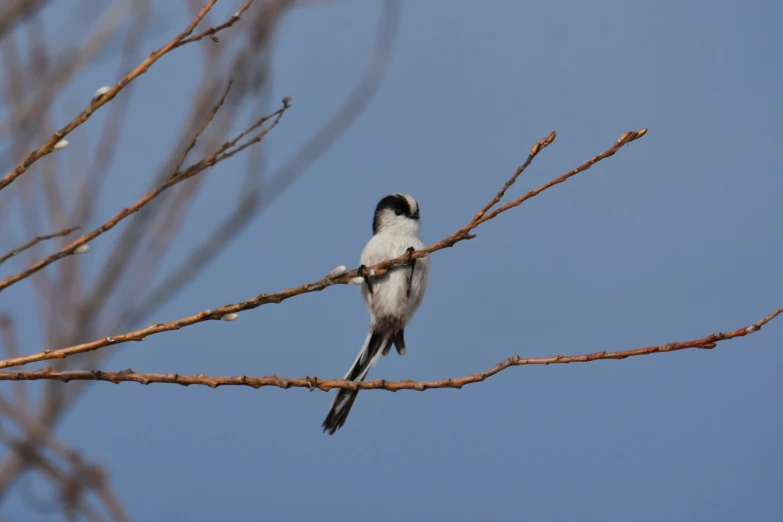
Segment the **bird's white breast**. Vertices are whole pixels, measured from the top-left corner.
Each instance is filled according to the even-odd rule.
[[[373,294],[369,293],[366,283],[362,288],[362,296],[371,316],[371,327],[385,322],[394,328],[403,328],[411,318],[421,303],[426,288],[429,268],[429,256],[416,260],[410,296],[406,295],[410,273],[410,266],[397,267],[382,277],[372,277]],[[425,247],[423,241],[417,236],[380,232],[371,238],[361,255],[361,263],[368,267],[385,260],[395,258],[406,253],[409,247],[419,250]]]

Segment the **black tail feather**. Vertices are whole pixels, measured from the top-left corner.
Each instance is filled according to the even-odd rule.
[[[332,435],[344,425],[358,393],[359,392],[340,388],[322,425],[323,431]],[[381,349],[387,352],[391,347],[392,341],[384,339],[383,332],[372,332],[366,348],[343,379],[362,382],[366,377],[367,368]]]
[[[405,354],[406,350],[404,336],[404,329],[400,329],[400,330],[396,332],[393,338],[393,342],[396,348],[397,353],[401,356]]]

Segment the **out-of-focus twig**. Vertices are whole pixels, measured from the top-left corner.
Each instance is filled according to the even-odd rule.
[[[206,128],[212,121],[225,102],[227,96],[231,88],[233,81],[230,80],[227,84],[222,95],[217,103],[209,112],[202,125],[198,128],[191,141],[182,155],[181,159],[174,169],[172,176],[177,176],[188,155],[193,149]]]
[[[10,357],[17,357],[21,355],[19,348],[18,340],[14,325],[13,318],[7,314],[0,314],[0,340],[2,341],[3,351]],[[14,395],[17,403],[25,408],[29,407],[29,400],[26,388],[23,382],[18,382],[19,386],[14,385]]]
[[[6,0],[0,11],[0,40],[2,40],[8,32],[20,22],[32,16],[42,8],[49,0]]]
[[[45,78],[35,78],[36,82],[30,82],[30,89],[23,93],[25,98],[14,103],[6,120],[0,128],[0,141],[12,135],[15,139],[19,133],[19,122],[37,122],[37,116],[43,108],[48,107],[52,98],[75,76],[86,67],[108,46],[129,15],[126,2],[113,2],[101,15],[93,30],[83,40],[77,47],[73,48],[68,45],[61,49],[49,60],[51,67],[45,74]],[[138,21],[144,17],[136,12],[129,13]],[[133,64],[128,64],[122,71],[121,77],[131,68]]]
[[[70,504],[69,509],[79,509],[84,489],[93,490],[101,500],[113,519],[119,522],[125,522],[130,520],[124,509],[108,485],[105,471],[98,466],[84,461],[79,453],[59,441],[47,427],[32,417],[23,409],[7,401],[0,396],[0,414],[13,420],[26,436],[20,449],[28,455],[28,461],[35,462],[59,483],[62,502]],[[35,443],[41,443],[62,461],[67,466],[73,470],[70,474],[34,450]]]

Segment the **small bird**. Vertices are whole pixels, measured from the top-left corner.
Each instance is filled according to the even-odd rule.
[[[369,332],[359,354],[344,379],[359,382],[365,379],[369,370],[381,356],[387,356],[393,344],[400,356],[406,352],[404,330],[421,303],[427,286],[429,267],[429,256],[416,260],[412,258],[408,265],[393,268],[380,277],[367,272],[366,267],[424,248],[424,244],[420,237],[420,216],[418,204],[410,195],[398,193],[389,195],[380,200],[376,207],[373,222],[373,235],[362,252],[360,271],[364,279],[361,292],[370,316]],[[330,409],[322,425],[324,431],[332,435],[344,425],[358,392],[340,388],[331,404]]]

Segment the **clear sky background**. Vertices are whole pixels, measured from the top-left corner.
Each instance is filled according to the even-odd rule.
[[[373,206],[388,192],[413,194],[421,204],[424,241],[430,244],[463,226],[524,160],[531,145],[555,129],[559,136],[508,194],[519,196],[609,147],[624,131],[648,127],[648,135],[607,161],[478,229],[478,238],[433,255],[430,288],[407,333],[408,353],[383,359],[369,378],[430,380],[479,372],[512,355],[539,356],[625,349],[688,339],[749,325],[783,304],[781,223],[783,219],[783,106],[780,100],[783,3],[768,1],[542,2],[406,1],[393,63],[381,91],[355,125],[188,288],[153,318],[161,322],[317,279],[339,264],[355,266],[371,231]],[[320,431],[332,394],[300,390],[96,384],[62,422],[59,434],[89,459],[106,464],[112,484],[135,520],[249,520],[656,521],[778,521],[783,519],[783,448],[780,443],[783,426],[783,319],[750,336],[720,344],[718,348],[585,364],[514,368],[463,390],[361,393],[345,427],[331,438]],[[241,314],[237,322],[208,322],[121,348],[104,369],[186,373],[342,377],[364,340],[367,318],[357,287],[340,286]],[[347,0],[293,11],[280,26],[274,57],[275,98],[291,95],[295,105],[269,140],[270,166],[281,163],[334,110],[359,76],[369,53],[380,7],[376,1]],[[137,100],[99,217],[102,221],[141,195],[186,108],[180,89],[191,92],[201,62],[198,50],[190,47],[164,59],[137,83]],[[166,266],[176,266],[222,212],[245,172],[240,160],[216,168]],[[176,2],[156,7],[162,33],[149,41],[150,50],[184,27],[186,11]],[[115,79],[116,62],[109,61],[82,74],[72,88],[81,95]],[[29,509],[13,497],[1,509],[12,520],[32,520]],[[98,240],[90,251],[98,257],[112,242]],[[63,6],[46,13],[53,31]],[[25,352],[42,349],[28,332]],[[19,291],[20,306],[30,302],[29,290]],[[63,109],[59,125],[73,116]]]

